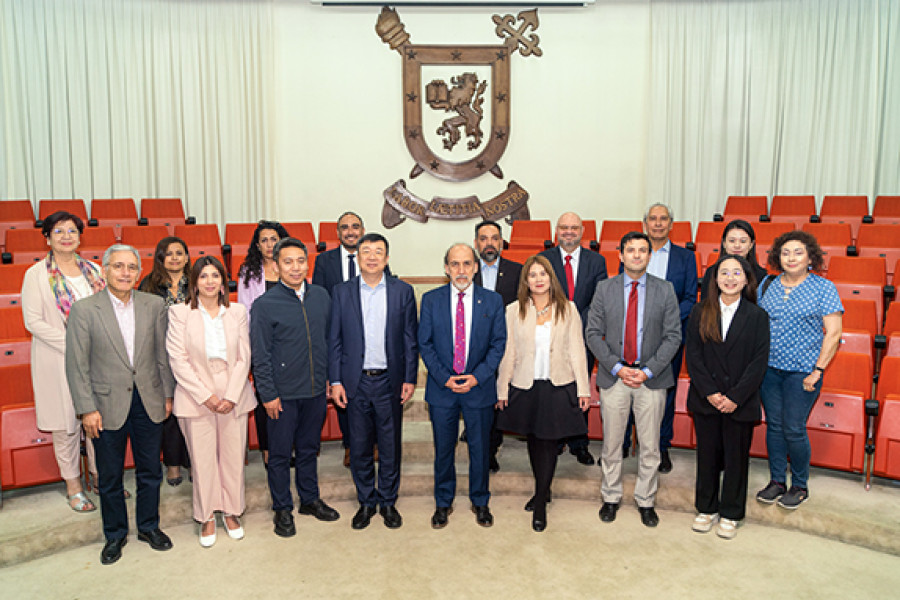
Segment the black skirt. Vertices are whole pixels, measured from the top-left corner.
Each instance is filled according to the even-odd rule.
[[[578,403],[576,382],[559,387],[554,385],[548,380],[537,380],[529,391],[510,386],[508,406],[497,414],[497,428],[505,431],[509,431],[523,435],[533,435],[540,439],[552,440],[587,434],[587,428],[585,419]]]

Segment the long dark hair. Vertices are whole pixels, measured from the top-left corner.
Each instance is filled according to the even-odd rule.
[[[290,236],[286,229],[277,221],[260,220],[258,223],[249,246],[247,254],[238,272],[238,279],[246,286],[251,279],[256,279],[261,276],[263,267],[263,257],[258,245],[261,232],[266,229],[274,230],[279,235],[279,240],[284,239]]]
[[[734,259],[739,263],[746,276],[747,281],[741,293],[742,299],[756,304],[757,299],[755,274],[749,262],[741,256],[727,254],[722,256],[708,269],[712,270],[712,276],[706,296],[700,303],[700,324],[699,329],[702,342],[711,342],[722,343],[720,328],[721,309],[719,301],[720,291],[717,282],[718,272],[721,265],[725,260]]]
[[[214,256],[205,255],[199,258],[194,265],[190,274],[189,285],[190,305],[192,309],[197,309],[199,304],[198,281],[201,273],[206,266],[211,265],[220,273],[223,288],[219,292],[218,304],[226,307],[230,307],[230,300],[225,287],[228,281],[224,265]]]
[[[141,290],[153,293],[160,293],[160,291],[168,289],[170,277],[165,267],[166,254],[169,246],[174,243],[180,244],[185,252],[186,258],[186,262],[183,269],[184,274],[190,273],[191,268],[191,264],[188,246],[181,238],[173,236],[168,236],[161,239],[158,243],[155,250],[153,266],[151,272],[144,281]]]
[[[753,243],[746,258],[750,265],[754,268],[754,272],[760,268],[756,252],[756,237],[752,225],[747,221],[740,219],[736,219],[729,222],[723,231],[720,247],[720,257],[727,254],[724,244],[729,232],[735,229],[739,229],[747,233],[750,239]]]
[[[526,260],[522,268],[517,293],[520,320],[524,320],[527,314],[531,294],[528,284],[528,274],[532,266],[536,264],[542,266],[550,278],[550,304],[555,305],[555,321],[566,318],[568,300],[548,259],[540,255],[533,255]]]

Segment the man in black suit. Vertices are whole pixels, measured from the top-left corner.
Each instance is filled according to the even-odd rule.
[[[328,294],[332,294],[334,286],[356,277],[360,272],[357,254],[359,241],[365,234],[364,222],[359,215],[351,211],[347,211],[340,216],[337,223],[337,231],[340,243],[338,247],[318,255],[315,262],[312,283],[324,287]],[[336,406],[339,426],[342,434],[342,443],[344,450],[344,466],[350,468],[350,430],[346,409]],[[385,268],[386,275],[391,276],[390,268]]]
[[[359,253],[361,275],[333,288],[332,308],[329,341],[329,376],[335,405],[346,409],[352,433],[351,468],[360,506],[352,521],[352,529],[367,528],[378,507],[388,529],[401,527],[402,519],[395,506],[400,482],[402,406],[414,393],[418,370],[417,319],[415,295],[409,284],[385,274],[388,258],[388,242],[381,234],[369,233],[360,238]],[[380,449],[377,483],[373,455],[376,441]]]
[[[474,246],[479,256],[480,266],[474,277],[474,283],[500,294],[506,307],[517,299],[519,280],[522,267],[519,263],[503,258],[501,254],[503,247],[502,230],[500,224],[494,221],[485,220],[476,225]],[[499,472],[499,464],[497,460],[497,453],[503,441],[503,434],[496,427],[496,418],[497,410],[495,410],[493,423],[491,429],[490,452],[489,462],[491,473]]]
[[[557,222],[556,231],[558,246],[544,251],[540,253],[549,260],[568,299],[575,303],[584,328],[587,322],[587,315],[597,284],[607,278],[606,262],[602,255],[582,248],[581,243],[584,230],[581,219],[576,213],[568,212],[560,216]],[[589,439],[584,435],[565,440],[571,453],[577,457],[580,464],[593,465],[595,460],[588,449]],[[593,371],[594,357],[586,347],[588,372]],[[586,421],[588,413],[584,412]]]

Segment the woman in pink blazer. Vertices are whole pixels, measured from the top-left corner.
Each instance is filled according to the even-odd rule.
[[[227,280],[223,264],[216,257],[204,256],[196,261],[191,271],[189,285],[190,303],[170,306],[167,345],[171,367],[177,382],[173,409],[185,438],[193,467],[193,516],[200,524],[200,545],[211,547],[216,539],[215,511],[222,511],[225,530],[232,539],[241,539],[244,534],[239,518],[245,509],[244,486],[244,459],[247,440],[248,414],[257,404],[249,382],[250,354],[248,312],[242,304],[230,304],[224,284]]]

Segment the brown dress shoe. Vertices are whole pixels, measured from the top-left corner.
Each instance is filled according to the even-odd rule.
[[[350,449],[345,447],[344,451],[343,466],[347,468],[351,467],[350,466]]]

